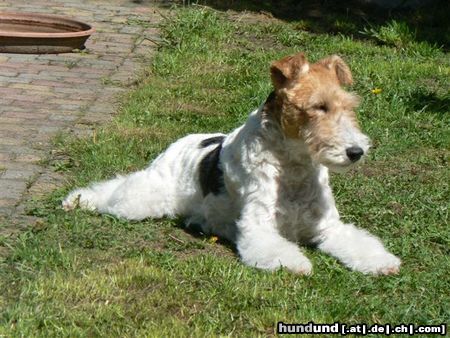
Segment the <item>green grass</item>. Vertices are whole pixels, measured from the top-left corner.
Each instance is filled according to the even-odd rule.
[[[297,22],[287,23],[270,19],[246,23],[237,17],[197,8],[177,9],[162,27],[164,44],[155,57],[149,73],[124,101],[117,117],[111,125],[98,129],[91,138],[81,140],[57,139],[56,146],[67,158],[51,162],[55,169],[65,171],[70,185],[31,205],[28,212],[43,219],[13,241],[3,236],[0,243],[8,252],[0,262],[0,336],[190,336],[230,335],[235,336],[272,335],[277,321],[288,323],[400,323],[433,324],[448,323],[450,304],[448,205],[449,197],[449,88],[450,62],[447,54],[432,45],[418,47],[411,34],[401,44],[354,40],[344,35],[315,34],[300,30]],[[269,61],[303,50],[312,61],[333,53],[341,54],[348,62],[357,81],[352,89],[364,98],[358,112],[363,129],[371,136],[374,146],[368,160],[358,171],[334,176],[332,181],[338,206],[345,221],[354,222],[380,236],[387,247],[404,260],[398,276],[375,277],[349,271],[333,259],[317,251],[304,249],[314,263],[314,275],[307,277],[294,275],[284,271],[269,273],[243,266],[228,245],[185,233],[180,227],[181,220],[154,220],[131,222],[78,210],[66,214],[59,207],[62,197],[73,187],[143,167],[176,138],[192,132],[229,131],[243,123],[248,113],[262,102],[271,90],[268,71]],[[382,90],[377,95],[372,92],[376,87]],[[381,36],[396,36],[380,31]]]

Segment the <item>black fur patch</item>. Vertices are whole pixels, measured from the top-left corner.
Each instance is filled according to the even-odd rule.
[[[200,146],[203,148],[205,148],[213,144],[219,144],[223,143],[223,141],[225,137],[223,136],[215,136],[217,137],[213,137],[205,139],[201,141]]]
[[[201,161],[199,167],[199,179],[201,188],[204,196],[208,195],[210,192],[217,196],[222,191],[224,187],[223,172],[219,166],[220,160],[220,154],[224,137],[223,136],[219,137],[215,137],[213,142],[212,140],[213,138],[202,141],[202,146],[204,142],[210,144],[208,145],[218,143],[218,145],[205,156]]]
[[[275,91],[272,91],[267,98],[265,102],[265,104],[273,103],[271,102],[274,101],[275,97],[276,96]]]

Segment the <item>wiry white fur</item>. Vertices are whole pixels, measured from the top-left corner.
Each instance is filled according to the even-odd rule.
[[[273,270],[283,266],[297,273],[308,274],[312,272],[312,265],[299,248],[297,243],[316,244],[319,249],[335,257],[350,268],[364,273],[381,274],[395,273],[399,270],[400,260],[385,249],[379,239],[351,224],[343,224],[340,219],[328,181],[328,168],[312,159],[303,141],[284,138],[278,125],[265,115],[262,107],[251,114],[246,124],[226,136],[220,156],[220,164],[224,174],[225,192],[215,195],[211,193],[203,197],[199,181],[199,162],[216,146],[200,147],[201,140],[221,134],[202,134],[190,135],[175,142],[146,169],[127,176],[119,176],[113,180],[97,183],[87,188],[78,189],[70,193],[63,203],[65,209],[72,209],[78,206],[134,220],[180,215],[186,217],[188,223],[200,224],[204,232],[217,234],[235,243],[240,256],[245,264],[264,269]],[[352,165],[344,154],[347,146],[359,146],[367,152],[369,139],[356,129],[346,128],[344,120],[341,131],[332,150],[322,153],[319,161],[331,168],[343,168]]]

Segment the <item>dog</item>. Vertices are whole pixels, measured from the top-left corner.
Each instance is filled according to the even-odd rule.
[[[340,219],[329,183],[329,170],[341,172],[353,167],[366,155],[370,146],[369,138],[360,131],[354,110],[360,101],[356,95],[346,91],[341,87],[352,84],[352,74],[346,63],[337,55],[330,56],[315,63],[309,63],[302,52],[273,62],[270,68],[271,79],[274,89],[265,102],[251,114],[245,124],[228,134],[191,134],[176,141],[144,170],[72,191],[63,202],[63,208],[67,210],[79,207],[131,220],[183,216],[187,226],[198,225],[204,234],[214,234],[233,242],[242,261],[250,266],[268,270],[275,270],[283,267],[300,274],[311,274],[312,264],[299,248],[299,244],[311,245],[341,261],[348,268],[367,274],[383,275],[398,273],[401,259],[388,252],[378,238],[352,224],[344,224]]]

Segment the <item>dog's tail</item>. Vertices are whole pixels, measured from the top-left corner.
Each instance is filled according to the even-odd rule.
[[[95,183],[86,188],[79,188],[72,191],[64,200],[62,204],[63,207],[66,211],[78,208],[100,211],[105,208],[114,191],[122,184],[123,184],[126,178],[122,176],[117,176],[116,178],[111,180]]]
[[[170,180],[161,173],[156,170],[148,169],[133,173],[127,176],[118,176],[111,180],[96,183],[86,188],[77,189],[71,192],[63,202],[63,209],[70,210],[79,207],[85,209],[112,214],[116,216],[134,220],[140,220],[148,217],[155,218],[160,218],[164,216],[173,217],[177,212],[172,196]]]

